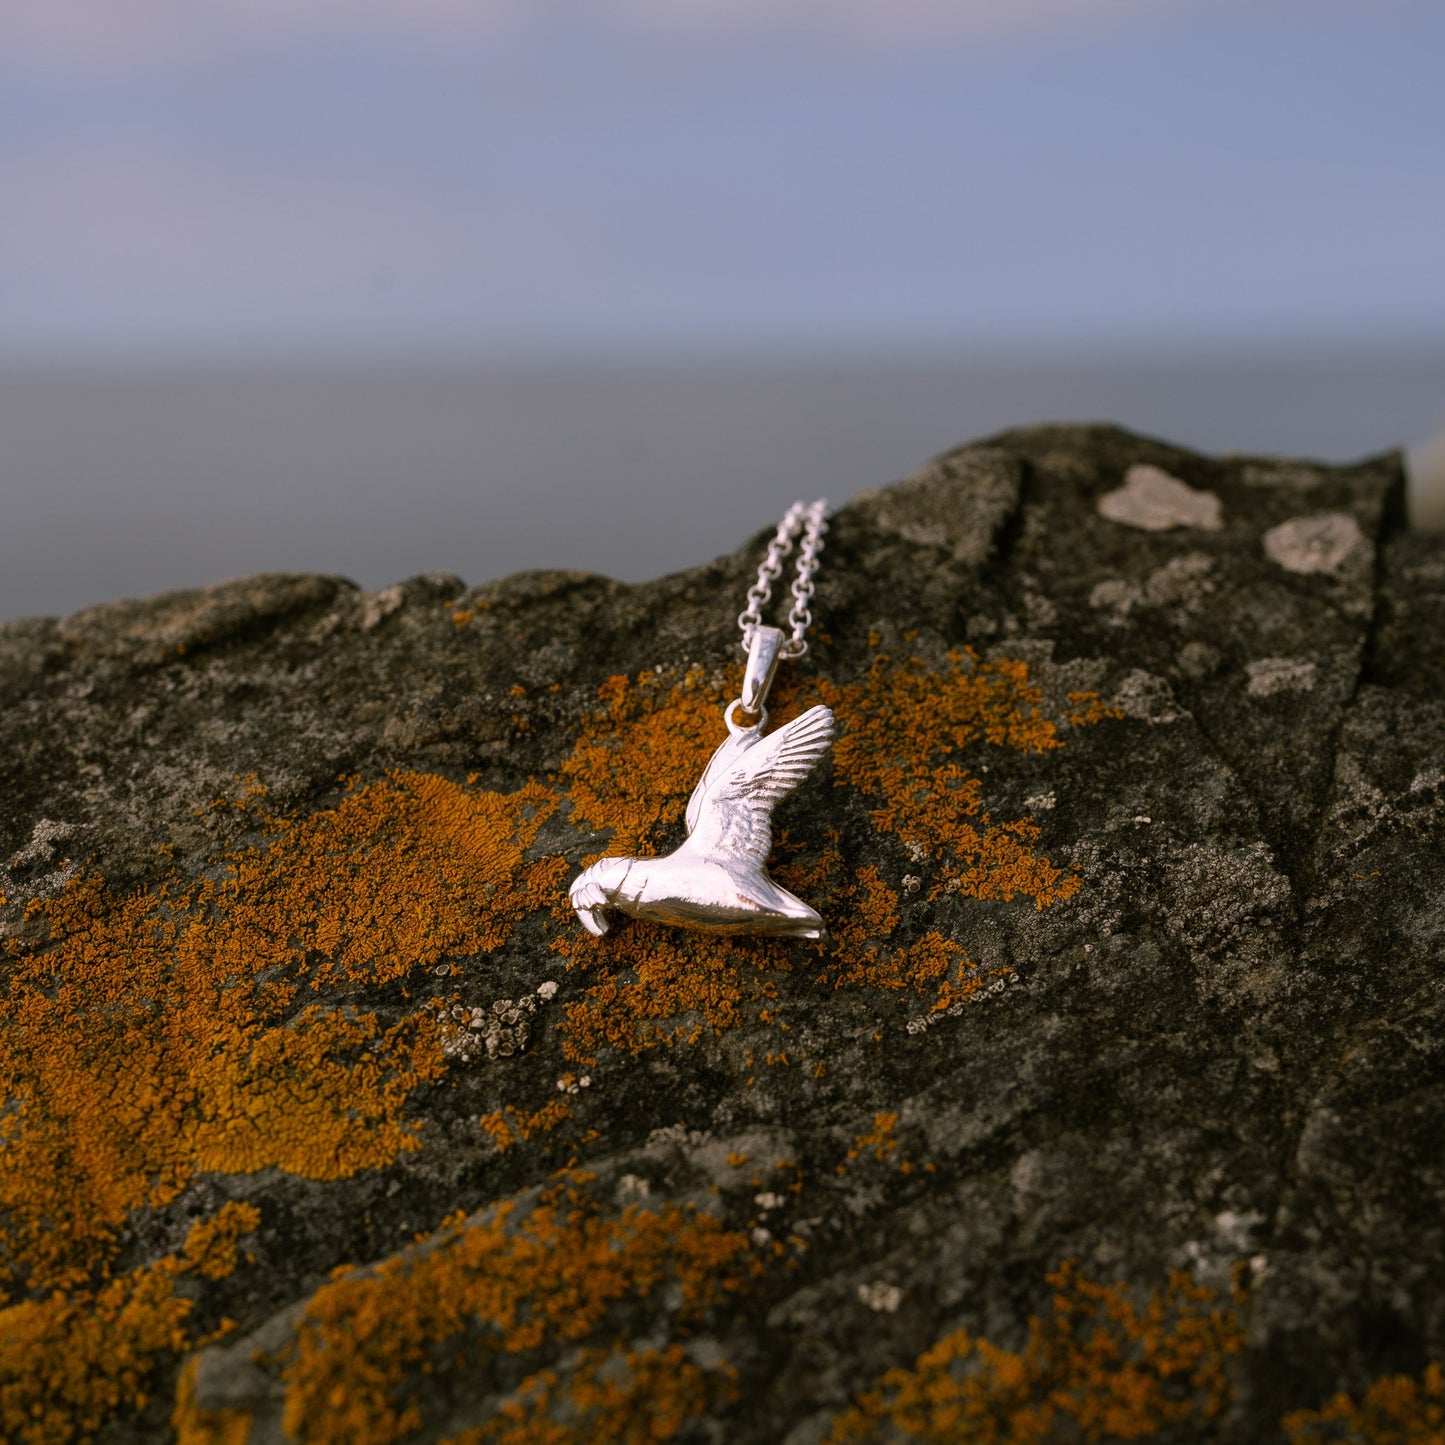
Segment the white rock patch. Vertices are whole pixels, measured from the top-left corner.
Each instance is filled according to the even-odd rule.
[[[1266,555],[1285,570],[1299,574],[1333,573],[1340,569],[1354,551],[1364,546],[1364,538],[1358,523],[1347,513],[1327,512],[1290,519],[1264,533],[1263,542]]]
[[[635,1197],[644,1198],[650,1196],[650,1183],[646,1178],[630,1173],[624,1173],[617,1182],[616,1191],[617,1195],[624,1199]]]
[[[1247,691],[1250,696],[1268,697],[1284,692],[1301,692],[1313,689],[1316,679],[1316,664],[1312,661],[1295,658],[1268,657],[1247,664],[1246,671],[1248,675]]]
[[[865,1306],[876,1313],[896,1313],[903,1299],[903,1292],[899,1287],[883,1282],[859,1284],[857,1289],[858,1297]]]
[[[1088,599],[1089,606],[1096,610],[1109,610],[1116,614],[1115,620],[1122,621],[1143,598],[1140,589],[1133,584],[1121,578],[1111,578],[1100,582],[1092,589]]]
[[[1137,464],[1129,468],[1122,487],[1099,497],[1096,510],[1107,520],[1149,531],[1160,531],[1180,527],[1192,527],[1218,531],[1222,525],[1220,500],[1215,494],[1193,488],[1159,468],[1148,464]]]
[[[400,608],[405,600],[405,590],[401,584],[395,584],[384,589],[364,594],[362,615],[360,621],[360,625],[363,631],[372,631],[384,620]]]

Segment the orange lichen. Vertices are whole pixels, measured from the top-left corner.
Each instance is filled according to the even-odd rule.
[[[836,918],[826,956],[829,964],[817,981],[837,988],[872,987],[896,995],[911,994],[931,998],[931,1011],[942,1011],[975,997],[998,971],[984,973],[972,962],[963,946],[934,930],[908,945],[891,942],[900,922],[898,896],[873,865],[865,866],[850,876],[839,851],[831,846],[809,862],[786,864],[776,869],[779,880],[805,896],[828,896]]]
[[[1070,691],[1067,696],[1074,709],[1067,718],[1071,727],[1089,726],[1108,719],[1118,720],[1125,716],[1123,710],[1116,705],[1104,703],[1093,691]]]
[[[579,998],[565,1005],[564,1051],[571,1062],[591,1062],[603,1046],[634,1054],[668,1042],[694,1042],[706,1031],[716,1033],[739,1026],[747,1019],[749,1005],[772,998],[777,988],[770,975],[787,971],[779,946],[758,940],[731,940],[648,929],[629,929],[602,951],[586,943],[568,951],[589,973],[601,976]]]
[[[873,822],[927,857],[934,872],[932,896],[955,891],[974,897],[1007,900],[1021,893],[1042,907],[1075,894],[1081,882],[1031,849],[1040,831],[1029,817],[996,823],[983,808],[981,783],[956,757],[964,749],[989,746],[1034,753],[1062,747],[1058,723],[1046,716],[1025,664],[1008,660],[981,663],[965,652],[950,654],[941,670],[911,660],[895,667],[880,655],[863,683],[818,688],[839,716],[835,782],[856,787],[874,800]],[[570,1060],[591,1063],[603,1047],[634,1053],[670,1042],[690,1042],[754,1019],[766,1021],[788,958],[787,945],[771,941],[723,939],[624,925],[600,947],[565,928],[552,947],[596,978],[565,1008],[564,1049]],[[612,834],[603,854],[645,853],[663,846],[722,733],[719,716],[724,693],[694,668],[680,678],[657,672],[609,679],[563,770],[577,823]],[[866,987],[924,996],[935,1012],[966,1002],[990,983],[960,945],[936,931],[903,945],[892,941],[900,925],[899,896],[873,865],[851,874],[836,846],[809,856],[787,856],[773,868],[780,883],[823,906],[832,928],[825,978],[839,987]],[[1068,723],[1079,727],[1114,714],[1089,694],[1077,694]],[[800,701],[783,687],[777,700],[780,719]]]
[[[564,802],[557,789],[534,781],[509,794],[443,778],[401,772],[363,785],[354,781],[339,802],[308,817],[268,817],[263,783],[247,777],[216,808],[240,813],[255,842],[218,856],[198,881],[173,877],[147,892],[116,896],[92,878],[29,910],[26,933],[5,940],[7,1001],[0,1033],[0,1149],[0,1281],[8,1299],[7,1361],[46,1340],[79,1370],[129,1339],[146,1359],[178,1346],[188,1303],[169,1289],[176,1272],[205,1280],[234,1267],[225,1225],[203,1220],[189,1254],[170,1267],[109,1279],[127,1220],[175,1198],[199,1172],[235,1173],[275,1168],[322,1181],[385,1165],[417,1143],[406,1101],[445,1068],[437,1022],[420,1011],[389,1025],[367,1003],[379,986],[408,993],[418,971],[454,972],[457,957],[498,949],[521,918],[545,908],[566,917],[561,857],[526,861],[542,825]],[[1037,751],[1060,744],[1021,663],[980,664],[960,653],[941,671],[877,661],[866,682],[822,691],[840,713],[836,779],[868,794],[878,828],[929,854],[938,891],[954,887],[980,897],[1028,896],[1042,907],[1078,885],[1030,849],[1038,833],[1029,819],[994,824],[982,807],[982,788],[953,755],[974,744]],[[578,1062],[605,1048],[633,1052],[759,1021],[786,1030],[776,1003],[793,950],[776,940],[732,940],[624,926],[601,948],[575,934],[570,921],[553,942],[584,985],[563,1009],[564,1052]],[[609,681],[560,773],[575,823],[609,833],[608,852],[646,851],[664,844],[721,733],[719,686],[695,670]],[[900,898],[876,868],[850,874],[835,843],[816,854],[785,845],[777,876],[815,878],[819,903],[836,918],[828,980],[840,987],[919,994],[941,1009],[972,995],[979,977],[963,950],[938,932],[900,941]],[[558,1127],[570,1106],[556,1100],[531,1113],[508,1107],[481,1121],[500,1147]],[[648,1377],[656,1362],[645,1353],[596,1375],[595,1388]],[[123,1367],[105,1409],[134,1403],[145,1371]],[[186,1429],[235,1432],[235,1421],[205,1422],[192,1410]],[[1094,721],[1108,712],[1080,697],[1071,723]],[[776,702],[780,722],[800,700],[782,688]]]
[[[877,656],[864,683],[841,687],[821,683],[820,694],[837,709],[842,729],[835,747],[835,783],[857,787],[875,801],[870,814],[875,826],[923,850],[937,873],[931,896],[954,890],[972,897],[1010,900],[1021,893],[1041,907],[1074,895],[1080,882],[1031,850],[1041,830],[1028,818],[996,823],[984,808],[981,782],[957,756],[981,745],[1036,753],[1064,746],[1055,722],[1044,714],[1040,689],[1030,683],[1026,663],[1009,659],[979,662],[971,651],[950,653],[941,672],[912,659],[894,667],[884,655]],[[1111,715],[1109,709],[1076,708],[1069,721],[1078,726]]]
[[[671,1294],[678,1302],[675,1329],[683,1330],[762,1269],[744,1237],[692,1208],[634,1206],[612,1213],[577,1185],[589,1176],[574,1174],[571,1183],[545,1190],[533,1203],[505,1200],[471,1223],[449,1226],[412,1254],[324,1286],[309,1302],[283,1373],[287,1388],[284,1424],[290,1436],[317,1445],[385,1445],[422,1426],[420,1378],[453,1369],[473,1374],[491,1358],[584,1342],[623,1304]],[[638,1359],[633,1384],[660,1400],[691,1400],[701,1409],[710,1396],[680,1353],[667,1348]],[[601,1413],[625,1407],[638,1391],[584,1365],[567,1388],[568,1412]],[[512,1424],[520,1431],[529,1416],[539,1425],[552,1405],[560,1381],[551,1370],[530,1373],[517,1390]],[[570,1439],[565,1434],[477,1435],[481,1440]]]
[[[23,1301],[0,1311],[0,1432],[12,1445],[46,1445],[90,1434],[119,1409],[139,1409],[146,1403],[150,1378],[160,1357],[192,1345],[186,1326],[194,1301],[175,1292],[177,1280],[193,1272],[215,1280],[234,1269],[236,1239],[260,1222],[256,1209],[246,1204],[228,1203],[214,1219],[193,1225],[180,1256],[167,1255],[154,1264],[113,1279],[92,1292],[54,1293],[43,1299]]]
[[[855,1136],[843,1162],[837,1166],[837,1173],[846,1173],[848,1166],[871,1153],[875,1160],[882,1163],[889,1163],[898,1150],[900,1144],[895,1135],[898,1118],[897,1111],[875,1113],[872,1128]],[[911,1172],[911,1166],[901,1166],[907,1172]]]
[[[170,1256],[157,1265],[116,1279],[94,1293],[72,1297],[58,1292],[43,1300],[21,1302],[0,1313],[0,1421],[5,1439],[26,1445],[48,1445],[94,1431],[116,1410],[142,1408],[148,1397],[147,1382],[159,1355],[183,1349],[188,1341],[184,1323],[192,1304],[173,1293],[178,1264]]]
[[[308,964],[313,989],[335,982],[383,982],[404,976],[449,954],[490,951],[504,942],[515,922],[548,898],[556,866],[523,865],[523,855],[558,803],[555,793],[535,781],[510,794],[463,786],[442,777],[412,773],[353,789],[337,807],[278,826],[264,846],[234,856],[234,877],[222,893],[236,946],[292,966]]]
[[[400,774],[348,792],[336,806],[304,818],[269,818],[257,810],[265,789],[248,779],[226,807],[254,811],[265,836],[218,858],[210,877],[114,896],[95,878],[80,879],[57,899],[30,906],[26,937],[5,940],[7,998],[0,1030],[0,1095],[10,1102],[0,1121],[0,1281],[8,1298],[5,1370],[23,1354],[37,1380],[46,1370],[101,1371],[118,1348],[148,1354],[176,1347],[188,1302],[171,1296],[167,1269],[107,1280],[125,1223],[135,1211],[163,1206],[199,1172],[238,1173],[274,1167],[313,1179],[333,1179],[387,1164],[415,1144],[415,1126],[402,1116],[410,1094],[444,1068],[434,1022],[418,1013],[390,1026],[350,998],[438,964],[448,954],[493,949],[558,883],[559,860],[524,863],[524,852],[559,799],[539,784],[506,795],[425,775]],[[180,1268],[204,1278],[228,1270],[222,1221],[203,1221]],[[108,1410],[134,1405],[140,1386],[124,1382],[92,1397]],[[53,1424],[23,1438],[60,1440],[88,1426]],[[116,1378],[141,1378],[127,1363]],[[91,1419],[78,1405],[66,1418]]]
[[[1431,1363],[1418,1379],[1401,1375],[1386,1376],[1374,1382],[1358,1404],[1346,1393],[1339,1393],[1319,1409],[1291,1412],[1282,1422],[1291,1445],[1438,1445],[1445,1440],[1445,1373],[1439,1363]]]
[[[579,740],[560,770],[567,781],[574,820],[586,828],[611,830],[607,854],[633,854],[653,843],[660,825],[679,825],[688,799],[713,751],[724,738],[720,715],[724,699],[718,689],[708,686],[700,669],[691,669],[677,682],[668,674],[643,672],[634,683],[622,676],[612,677],[599,691],[600,710],[585,720]]]
[[[7,943],[10,988],[0,1042],[0,1091],[15,1103],[0,1122],[8,1169],[0,1179],[0,1273],[30,1290],[77,1285],[101,1266],[128,1211],[171,1199],[197,1171],[248,1172],[273,1165],[312,1178],[335,1178],[389,1162],[414,1142],[400,1111],[413,1088],[441,1072],[433,1025],[418,1018],[387,1028],[370,1012],[302,1002],[302,992],[388,981],[433,964],[446,953],[490,949],[504,940],[513,921],[536,904],[534,884],[555,878],[555,867],[524,866],[521,855],[556,798],[537,784],[505,796],[426,776],[402,775],[350,792],[337,807],[300,820],[272,820],[265,842],[228,855],[225,877],[115,899],[94,879],[31,911],[47,927],[48,947]]]
[[[624,1445],[637,1445],[673,1439],[685,1424],[736,1397],[733,1371],[723,1361],[703,1367],[689,1359],[682,1345],[672,1344],[663,1349],[583,1350],[564,1375],[540,1370],[517,1395],[501,1404],[495,1420],[448,1439],[443,1445],[591,1445],[604,1441]]]
[[[931,1009],[938,1012],[968,1000],[986,986],[989,976],[980,972],[961,945],[932,930],[910,946],[889,948],[870,944],[854,950],[839,949],[837,956],[838,967],[831,977],[835,987],[868,986],[897,994],[934,992]]]
[[[882,1439],[947,1443],[965,1440],[982,1445],[1034,1445],[1057,1438],[1102,1443],[1150,1439],[1167,1430],[1200,1430],[1219,1418],[1233,1396],[1227,1363],[1245,1344],[1235,1306],[1181,1273],[1171,1274],[1168,1285],[1137,1308],[1125,1286],[1095,1284],[1067,1263],[1048,1278],[1055,1291],[1048,1314],[1031,1319],[1024,1351],[1014,1354],[961,1330],[942,1338],[909,1368],[890,1371],[833,1425],[828,1445],[849,1445]]]
[[[183,1366],[177,1388],[176,1404],[171,1422],[176,1434],[176,1445],[247,1445],[253,1418],[251,1411],[233,1407],[207,1409],[200,1406],[196,1397],[196,1377],[200,1356],[194,1356]]]
[[[224,1278],[233,1273],[238,1263],[236,1246],[239,1235],[253,1232],[261,1222],[260,1212],[253,1204],[232,1201],[227,1203],[215,1217],[195,1222],[189,1231],[182,1255],[187,1270],[213,1280]]]
[[[481,1117],[477,1122],[493,1141],[499,1152],[505,1152],[518,1142],[525,1142],[537,1134],[551,1132],[572,1115],[572,1106],[565,1100],[552,1100],[536,1112],[523,1113],[510,1109],[495,1111]]]

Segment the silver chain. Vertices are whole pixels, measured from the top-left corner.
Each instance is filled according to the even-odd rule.
[[[805,634],[812,621],[809,605],[814,593],[813,576],[819,564],[818,555],[824,547],[823,536],[827,529],[828,502],[820,498],[809,506],[800,501],[794,503],[781,521],[759,568],[756,582],[747,592],[747,606],[737,619],[743,634],[742,647],[746,651],[751,648],[754,630],[762,624],[761,610],[771,599],[773,583],[782,575],[784,560],[791,552],[801,532],[802,538],[791,594],[794,600],[787,619],[792,634],[781,649],[781,657],[797,659],[807,652]]]

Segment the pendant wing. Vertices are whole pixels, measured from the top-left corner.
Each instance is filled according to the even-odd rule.
[[[835,737],[834,715],[828,707],[817,705],[772,734],[748,745],[745,734],[731,739],[718,750],[693,795],[688,808],[689,850],[711,855],[720,853],[743,854],[762,866],[771,846],[771,817],[774,807],[813,770]]]
[[[736,734],[732,734],[716,749],[691,795],[685,815],[686,828],[689,836],[695,831],[708,793],[720,778],[732,772],[743,755],[758,744],[758,729],[747,729]]]

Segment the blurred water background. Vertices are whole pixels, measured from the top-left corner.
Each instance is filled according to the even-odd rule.
[[[1425,441],[1445,426],[1445,186],[1440,185],[1445,7],[1431,0],[944,0],[332,0],[0,0],[0,620],[269,569],[336,571],[375,587],[422,570],[455,571],[471,582],[523,567],[577,567],[632,580],[693,565],[769,525],[794,496],[847,496],[899,477],[937,450],[1005,427],[1047,420],[1110,420],[1205,450],[1261,450],[1340,460]],[[1441,487],[1434,514],[1445,524],[1445,448],[1416,454]]]
[[[424,570],[452,571],[473,582],[525,567],[583,568],[633,581],[690,566],[731,548],[775,519],[795,496],[845,498],[894,478],[953,443],[1042,418],[1109,419],[1205,450],[1257,450],[1344,460],[1423,436],[1440,419],[1445,391],[1445,349],[1370,355],[1018,359],[758,359],[500,364],[249,365],[0,371],[1,472],[11,483],[0,534],[0,617],[68,611],[93,602],[266,570],[338,571],[374,588]]]

